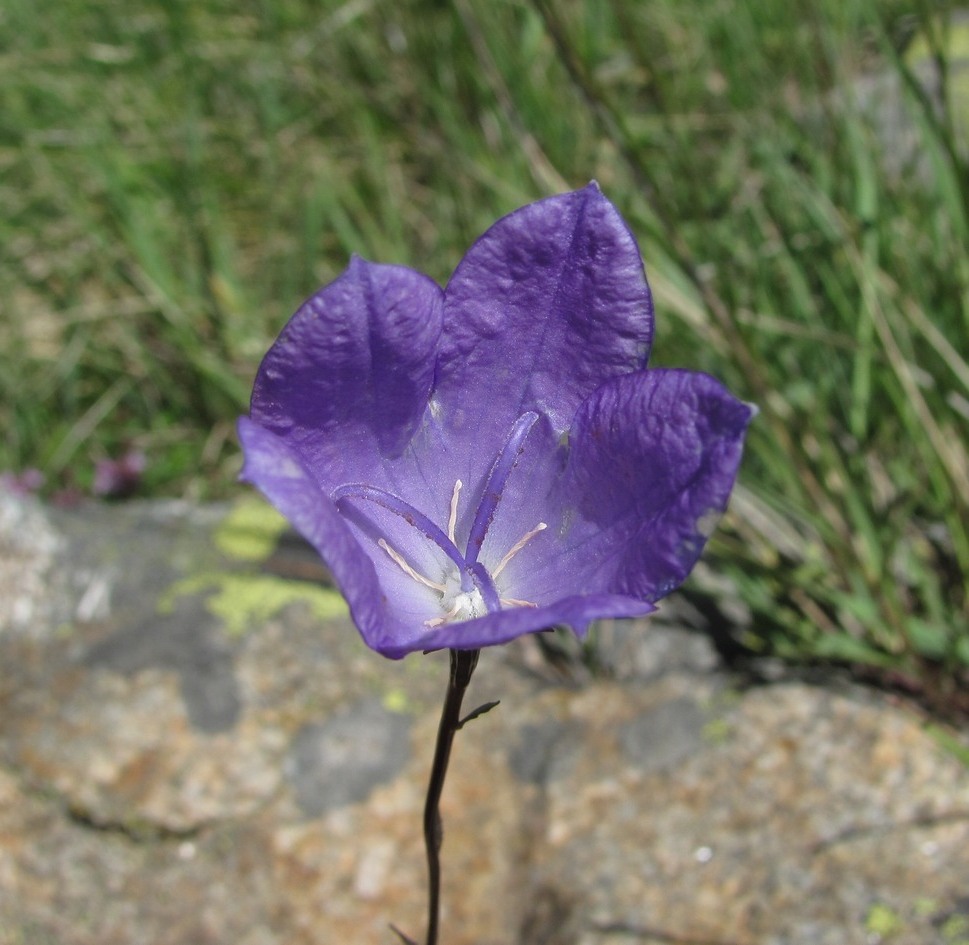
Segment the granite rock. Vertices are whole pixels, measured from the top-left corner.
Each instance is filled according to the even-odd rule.
[[[390,922],[419,940],[424,921],[423,794],[448,664],[445,653],[388,662],[364,648],[321,564],[259,503],[203,508],[175,503],[84,506],[68,513],[3,496],[0,509],[0,945],[314,945],[396,942]],[[613,945],[641,943],[956,945],[969,939],[969,772],[913,710],[863,688],[782,681],[744,690],[721,664],[682,597],[651,621],[604,626],[594,659],[550,638],[531,638],[482,654],[468,706],[500,697],[502,705],[459,732],[445,795],[443,942],[453,945]]]

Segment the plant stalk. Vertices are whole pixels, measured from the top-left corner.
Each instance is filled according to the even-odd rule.
[[[462,727],[461,705],[478,660],[480,650],[452,650],[450,652],[450,676],[439,725],[425,804],[423,825],[428,867],[428,919],[426,945],[437,945],[439,924],[441,871],[440,864],[440,851],[443,839],[443,828],[439,807],[455,733]]]

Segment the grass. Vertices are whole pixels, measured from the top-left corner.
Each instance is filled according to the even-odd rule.
[[[260,357],[298,301],[342,270],[350,253],[413,265],[444,281],[470,241],[499,215],[533,199],[597,179],[638,232],[658,303],[656,362],[709,370],[760,407],[733,510],[711,549],[714,565],[734,578],[753,617],[737,643],[794,659],[839,659],[887,672],[943,701],[958,698],[969,668],[969,363],[969,168],[962,116],[969,108],[966,26],[929,0],[802,0],[795,2],[528,0],[369,0],[127,1],[9,0],[0,14],[0,373],[0,469],[42,468],[50,489],[89,488],[95,462],[137,447],[149,456],[144,491],[207,498],[229,492],[240,461],[232,430]],[[935,67],[937,91],[927,95],[925,70]]]

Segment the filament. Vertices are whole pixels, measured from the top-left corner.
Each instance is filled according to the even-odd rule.
[[[540,522],[537,526],[525,534],[504,556],[491,574],[492,580],[496,579],[501,572],[520,550],[536,535],[547,528],[547,523]]]
[[[442,594],[447,590],[444,585],[433,581],[427,578],[412,568],[403,557],[403,556],[389,545],[385,539],[381,538],[376,542],[406,574],[419,583]]]
[[[350,484],[339,487],[333,494],[333,501],[337,503],[346,499],[362,499],[375,503],[403,519],[407,524],[416,529],[441,549],[456,566],[458,573],[462,575],[462,590],[470,590],[470,583],[465,579],[466,569],[466,560],[452,540],[438,526],[412,505],[395,495],[380,488],[361,484]]]

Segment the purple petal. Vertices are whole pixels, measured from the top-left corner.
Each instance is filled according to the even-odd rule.
[[[445,289],[444,329],[435,396],[452,434],[492,445],[502,441],[515,420],[529,409],[547,415],[558,432],[567,428],[579,403],[607,379],[645,366],[653,329],[652,304],[637,243],[619,214],[594,183],[584,189],[529,205],[496,222],[469,250]]]
[[[521,635],[557,625],[568,625],[581,635],[595,618],[643,616],[655,609],[649,603],[626,596],[611,594],[564,597],[545,607],[514,607],[470,621],[429,629],[424,621],[440,615],[440,600],[408,577],[388,558],[378,555],[371,557],[373,542],[361,545],[351,527],[284,439],[244,418],[239,419],[239,435],[246,453],[242,479],[257,486],[284,516],[312,544],[330,568],[367,645],[386,656],[398,659],[411,652],[453,647],[469,649],[507,642]]]
[[[655,602],[681,583],[689,573],[726,505],[737,473],[746,426],[755,411],[732,396],[718,381],[706,375],[676,370],[655,370],[628,375],[608,382],[580,407],[570,435],[569,465],[552,505],[558,509],[555,523],[521,554],[519,585],[522,597],[542,601],[561,587],[577,593],[616,593]]]
[[[432,594],[404,575],[391,560],[372,559],[361,547],[350,526],[307,469],[299,456],[282,438],[245,418],[239,418],[238,431],[246,456],[241,478],[257,486],[272,503],[319,553],[329,567],[350,608],[351,614],[366,643],[379,652],[399,657],[414,649],[422,649],[423,621],[439,613],[438,601]]]
[[[342,275],[303,304],[284,329],[262,363],[255,382],[250,414],[253,421],[285,438],[321,482],[331,487],[366,477],[385,458],[395,458],[405,449],[425,412],[431,388],[442,322],[442,291],[432,280],[408,268],[373,264],[355,257]]]
[[[525,634],[560,626],[570,626],[580,637],[584,636],[591,622],[598,619],[637,617],[644,616],[656,610],[652,604],[623,595],[601,594],[563,597],[553,604],[542,607],[520,607],[508,609],[466,622],[446,625],[437,630],[430,631],[420,638],[421,646],[416,648],[412,643],[381,650],[385,655],[397,657],[417,649],[432,650],[446,648],[473,649],[505,643]]]

